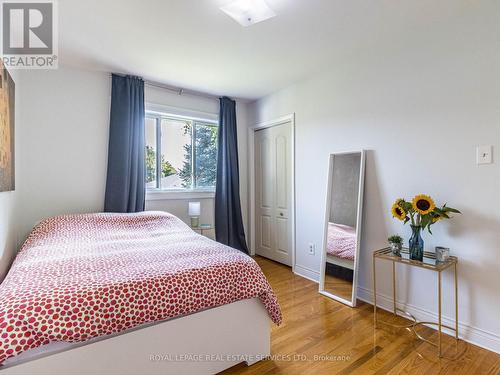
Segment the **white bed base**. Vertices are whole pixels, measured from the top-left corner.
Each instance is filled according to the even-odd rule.
[[[20,355],[8,364],[0,368],[0,375],[20,375],[35,374],[39,375],[96,374],[124,375],[129,374],[139,375],[168,374],[214,374],[242,362],[250,365],[270,355],[270,321],[267,311],[259,300],[255,298],[240,301],[141,328],[111,337],[98,339],[90,343],[72,344],[70,348],[54,353],[39,354],[34,358],[29,358],[29,351]]]
[[[329,254],[327,254],[327,258],[326,260],[328,263],[336,265],[353,270],[354,270],[354,261],[333,256]]]

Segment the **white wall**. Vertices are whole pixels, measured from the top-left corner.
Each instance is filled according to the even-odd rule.
[[[17,191],[12,191],[8,192],[0,192],[0,282],[2,281],[9,267],[15,253],[18,231],[15,224],[15,219],[17,199],[18,194]],[[19,138],[17,134],[18,129],[20,104],[19,100],[21,91],[21,87],[19,75],[19,71],[13,70],[10,73],[15,83],[15,146],[15,165],[17,169],[17,160],[19,153]],[[16,177],[16,190],[19,190],[19,181]]]
[[[145,99],[146,103],[177,108],[192,111],[203,112],[214,115],[218,115],[219,111],[219,101],[215,98],[208,98],[199,96],[187,95],[179,95],[173,92],[154,87],[146,86],[145,93]],[[189,224],[189,217],[187,214],[189,201],[200,201],[202,214],[200,218],[200,223],[214,224],[214,197],[202,199],[195,196],[191,198],[179,199],[158,199],[157,195],[155,200],[146,200],[146,210],[160,210],[167,211],[179,217]],[[236,104],[237,114],[238,138],[240,177],[240,194],[242,198],[242,211],[245,228],[247,221],[247,187],[247,115],[246,111],[247,103],[238,100]],[[214,233],[208,233],[209,236],[213,237]]]
[[[359,276],[359,293],[362,298],[370,299],[372,287],[372,251],[386,245],[386,238],[393,233],[401,233],[408,239],[409,229],[390,217],[390,207],[397,197],[411,198],[418,193],[431,194],[439,204],[447,203],[462,210],[463,215],[434,226],[434,235],[424,234],[426,249],[432,249],[437,245],[448,246],[459,259],[459,295],[461,331],[467,339],[500,352],[500,303],[498,291],[500,264],[500,200],[498,194],[500,183],[500,159],[494,165],[476,166],[475,161],[475,145],[490,144],[500,151],[500,46],[498,42],[500,27],[497,19],[486,10],[479,17],[476,8],[455,23],[448,19],[446,27],[423,34],[433,38],[421,39],[417,35],[404,46],[378,50],[376,45],[369,51],[363,51],[332,64],[330,69],[256,102],[249,109],[249,123],[253,124],[296,112],[296,248],[297,272],[315,279],[319,277],[320,251],[313,256],[307,253],[308,243],[313,242],[321,249],[326,190],[328,154],[334,151],[368,149],[367,158],[363,226]],[[436,276],[423,270],[399,268],[399,299],[420,317],[436,317],[431,313],[437,311]],[[444,315],[450,319],[454,316],[452,272],[444,274]],[[385,296],[391,296],[390,267],[380,265],[380,292]],[[390,300],[381,298],[386,305]]]
[[[18,148],[17,153],[18,211],[19,233],[22,241],[38,220],[58,214],[102,211],[103,207],[106,175],[110,98],[110,79],[108,74],[64,68],[52,71],[33,70],[21,72],[23,86],[17,131]]]

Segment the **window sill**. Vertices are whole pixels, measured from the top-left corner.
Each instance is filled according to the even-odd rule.
[[[215,191],[207,190],[192,190],[188,191],[182,190],[146,190],[146,201],[159,200],[174,200],[197,199],[213,199],[215,196]]]

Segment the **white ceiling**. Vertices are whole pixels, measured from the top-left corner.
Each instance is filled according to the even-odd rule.
[[[59,16],[60,64],[95,70],[135,74],[150,80],[208,93],[248,99],[255,99],[285,87],[333,64],[340,64],[375,51],[379,54],[416,43],[445,30],[447,22],[474,10],[476,2],[462,0],[267,0],[277,14],[276,18],[245,28],[241,27],[218,8],[231,0],[59,0]]]

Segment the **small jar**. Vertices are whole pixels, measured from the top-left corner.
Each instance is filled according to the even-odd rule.
[[[436,260],[439,262],[446,262],[449,257],[450,253],[450,249],[445,247],[437,246],[435,249]]]
[[[392,255],[397,256],[401,256],[401,254],[402,244],[398,243],[390,243],[390,247],[391,249]]]

